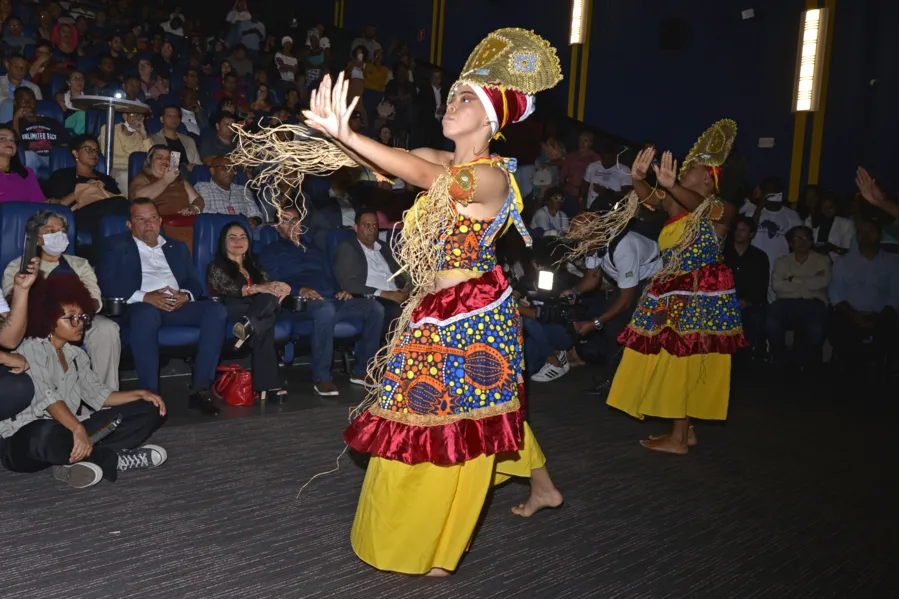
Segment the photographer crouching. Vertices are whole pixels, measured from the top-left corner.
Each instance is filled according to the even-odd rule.
[[[591,355],[601,354],[605,359],[600,372],[599,383],[592,393],[607,394],[613,376],[621,357],[621,349],[617,338],[628,325],[645,284],[661,267],[658,243],[652,239],[632,230],[633,220],[608,246],[586,260],[587,272],[581,281],[572,288],[562,292],[561,296],[570,298],[572,304],[579,303],[587,306],[586,319],[574,322],[575,332],[585,339],[581,354],[587,358]]]

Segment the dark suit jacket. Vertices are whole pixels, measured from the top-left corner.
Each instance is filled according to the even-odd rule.
[[[417,121],[420,124],[425,124],[434,127],[440,123],[435,117],[435,113],[438,107],[432,86],[429,80],[420,83],[416,99]],[[441,87],[440,96],[443,102],[446,103],[446,98],[445,87]]]
[[[368,270],[368,263],[358,238],[354,238],[345,240],[338,245],[335,251],[333,267],[335,276],[341,289],[353,294],[368,295],[375,292],[375,288],[366,285]],[[400,269],[386,243],[380,243],[380,254],[386,259],[391,272],[395,273]],[[399,289],[405,285],[405,280],[400,276],[393,279]]]
[[[130,231],[126,231],[109,238],[107,247],[110,248],[101,259],[97,272],[99,285],[104,297],[129,299],[135,292],[140,290],[142,282],[142,270],[138,247]],[[163,252],[181,290],[190,291],[196,300],[204,295],[204,286],[200,281],[186,245],[182,242],[166,238]]]

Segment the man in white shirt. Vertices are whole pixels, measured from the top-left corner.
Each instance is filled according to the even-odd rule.
[[[42,94],[38,85],[24,79],[28,73],[29,64],[26,58],[19,56],[13,56],[4,63],[8,71],[6,75],[0,75],[0,102],[9,99],[13,99],[15,90],[21,87],[27,87],[33,91],[37,100],[42,100]]]
[[[102,258],[98,271],[98,280],[105,297],[126,300],[127,308],[119,323],[130,330],[130,342],[140,385],[156,393],[159,389],[159,330],[164,327],[186,327],[199,329],[194,375],[189,406],[208,415],[217,415],[220,410],[213,404],[210,390],[225,337],[227,313],[223,305],[209,301],[196,302],[203,294],[205,286],[199,279],[186,246],[183,242],[167,239],[161,235],[161,219],[154,203],[145,197],[132,200],[127,232],[109,238],[108,250]]]
[[[790,250],[786,235],[793,228],[802,225],[802,220],[795,211],[784,205],[783,198],[783,183],[777,179],[771,178],[759,184],[762,210],[758,211],[756,205],[750,203],[743,206],[739,213],[754,218],[757,224],[757,232],[752,241],[752,245],[762,250],[768,255],[770,268],[772,272],[777,259],[788,254]],[[768,301],[773,302],[776,298],[773,288],[769,286]]]
[[[409,297],[409,288],[402,277],[393,278],[394,273],[400,270],[388,246],[378,241],[379,225],[377,213],[373,210],[363,210],[356,216],[354,228],[357,238],[343,241],[336,249],[333,263],[334,273],[340,287],[353,295],[370,295],[378,299],[385,309],[384,325],[386,331],[394,319],[402,313],[401,304]]]
[[[353,40],[349,51],[352,52],[360,45],[366,48],[369,59],[374,56],[376,50],[381,50],[382,46],[375,38],[376,34],[376,27],[373,25],[367,25],[363,31],[363,36]]]
[[[771,285],[776,295],[776,300],[768,305],[766,313],[766,333],[770,345],[772,362],[777,367],[787,366],[788,357],[784,340],[786,331],[791,328],[796,334],[794,346],[796,361],[803,368],[813,366],[821,360],[821,349],[825,336],[825,324],[827,317],[828,295],[827,290],[831,280],[831,262],[829,257],[812,251],[813,243],[813,232],[808,226],[798,226],[787,232],[787,239],[793,251],[777,259],[771,279]]]
[[[600,160],[590,164],[585,171],[582,196],[586,193],[585,209],[594,211],[611,209],[617,201],[626,195],[633,187],[630,167],[619,163],[616,147],[610,142],[604,141],[599,145]],[[594,206],[598,198],[600,202]]]
[[[237,185],[233,183],[235,175],[231,160],[227,157],[217,157],[210,168],[212,181],[198,183],[195,187],[196,191],[204,198],[205,204],[203,212],[210,213],[246,216],[254,229],[263,222],[262,214],[245,185]]]
[[[589,309],[586,316],[597,315],[591,320],[575,322],[575,329],[579,335],[584,336],[601,330],[602,334],[587,341],[607,359],[603,372],[603,380],[597,388],[597,392],[606,392],[621,355],[617,338],[629,323],[645,283],[660,269],[662,262],[657,242],[628,229],[611,242],[606,251],[588,259],[586,263],[588,271],[581,282],[573,288],[562,293],[562,296],[570,296],[576,299],[583,294],[599,289],[600,293],[586,299]],[[604,274],[614,284],[603,287]]]

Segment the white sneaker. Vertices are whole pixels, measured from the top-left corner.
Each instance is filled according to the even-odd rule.
[[[562,366],[556,366],[549,362],[547,362],[537,373],[531,376],[531,380],[537,382],[549,382],[565,375],[570,370],[570,366],[566,363]]]
[[[79,462],[71,465],[54,466],[52,470],[55,479],[66,483],[75,488],[86,488],[94,485],[100,482],[103,477],[102,469],[96,464],[89,462]]]
[[[568,357],[566,351],[557,351],[557,357],[559,361],[562,368],[567,372],[570,368]]]

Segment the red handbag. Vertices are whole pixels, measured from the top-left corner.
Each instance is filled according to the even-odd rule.
[[[213,392],[215,396],[233,406],[253,406],[256,396],[252,388],[252,376],[250,371],[235,364],[224,366],[218,366],[216,370],[220,373],[213,386]]]

